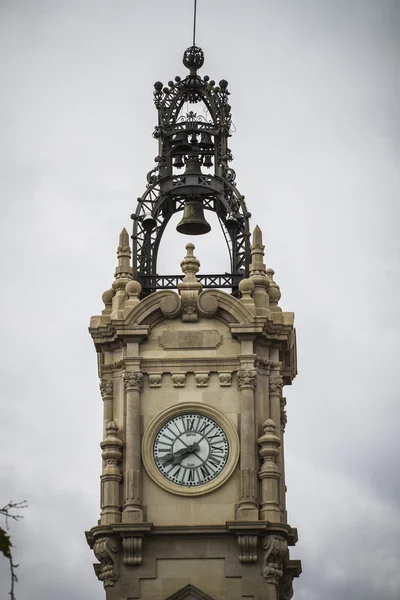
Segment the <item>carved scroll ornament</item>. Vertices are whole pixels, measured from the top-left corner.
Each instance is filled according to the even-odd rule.
[[[262,576],[271,583],[276,584],[283,575],[283,564],[288,552],[287,543],[283,536],[272,534],[265,537],[263,542],[264,554],[262,569]]]
[[[95,555],[101,566],[100,567],[99,579],[103,582],[104,588],[115,585],[113,584],[118,580],[116,553],[118,552],[119,546],[118,542],[116,539],[108,537],[103,537],[96,540],[93,550]]]

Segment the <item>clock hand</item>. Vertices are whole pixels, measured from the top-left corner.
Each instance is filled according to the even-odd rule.
[[[179,464],[182,459],[188,455],[199,449],[199,443],[194,443],[179,450],[175,452],[170,453],[164,456],[160,461],[164,464],[166,464],[171,461],[173,465]]]

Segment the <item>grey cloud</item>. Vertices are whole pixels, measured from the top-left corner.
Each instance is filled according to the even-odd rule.
[[[300,374],[286,394],[288,401],[287,451],[288,499],[291,524],[299,528],[300,542],[292,555],[303,559],[303,574],[296,584],[296,598],[338,600],[349,598],[397,600],[400,589],[398,574],[399,505],[396,377],[398,369],[399,221],[399,5],[393,1],[236,2],[203,0],[199,4],[198,40],[206,55],[204,74],[229,80],[236,133],[231,142],[238,185],[264,235],[267,263],[275,269],[284,309],[296,311]],[[11,525],[19,567],[18,600],[105,597],[92,571],[93,556],[82,535],[98,519],[100,458],[101,400],[98,393],[95,352],[87,332],[89,316],[102,310],[101,294],[112,283],[119,235],[145,186],[145,175],[154,165],[156,112],[152,103],[152,84],[159,79],[165,82],[183,72],[181,53],[191,41],[191,3],[181,0],[170,2],[33,2],[1,3],[0,40],[2,86],[0,168],[2,210],[0,243],[2,279],[2,395],[0,481],[3,499],[28,499],[24,522]],[[205,272],[226,266],[227,252],[215,227],[212,236],[196,242],[196,253]],[[187,240],[176,235],[171,222],[163,242],[159,271],[177,273]],[[7,566],[0,560],[1,600],[7,599]]]

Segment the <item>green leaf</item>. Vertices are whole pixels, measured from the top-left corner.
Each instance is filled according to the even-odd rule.
[[[6,558],[10,558],[11,557],[10,550],[12,546],[10,539],[10,537],[6,532],[6,531],[1,528],[0,529],[0,551]]]

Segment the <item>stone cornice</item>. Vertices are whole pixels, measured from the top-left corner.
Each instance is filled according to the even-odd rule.
[[[211,535],[224,536],[233,534],[276,534],[285,537],[288,546],[294,546],[298,540],[297,533],[297,529],[285,523],[270,523],[267,521],[231,521],[221,525],[186,525],[154,526],[152,522],[121,523],[96,526],[85,533],[88,544],[92,548],[96,539],[100,537],[123,537],[143,535],[160,536],[180,535],[183,536],[207,536]],[[295,563],[300,561],[289,561]]]
[[[186,370],[187,372],[202,371],[216,372],[229,371],[227,372],[236,371],[241,367],[237,357],[228,358],[224,357],[220,359],[204,357],[199,356],[192,358],[174,358],[170,357],[160,358],[143,358],[141,364],[141,371],[148,373],[173,372],[181,372]]]

